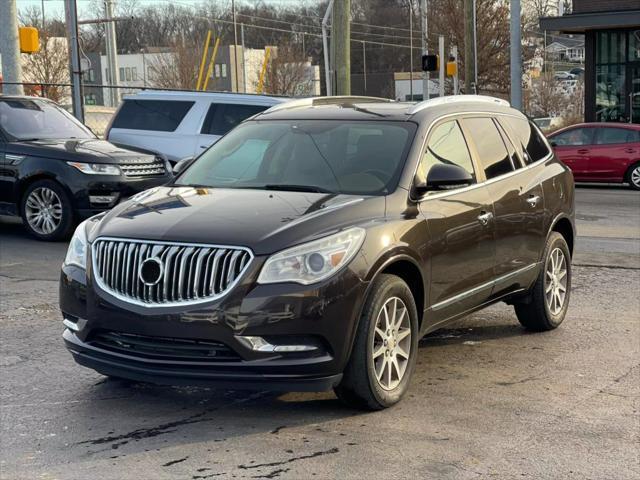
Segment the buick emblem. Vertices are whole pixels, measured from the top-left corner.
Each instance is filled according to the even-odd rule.
[[[163,274],[164,268],[163,264],[160,259],[156,257],[151,257],[153,258],[148,258],[141,262],[139,269],[139,278],[144,284],[148,286],[152,286],[158,284],[161,279]]]

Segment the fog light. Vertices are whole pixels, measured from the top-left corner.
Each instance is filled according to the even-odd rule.
[[[115,203],[119,196],[118,192],[110,195],[90,195],[89,197],[90,203],[95,204],[103,204],[110,205]]]
[[[276,345],[272,344],[263,338],[258,336],[237,336],[236,338],[248,348],[254,351],[273,353],[302,352],[308,352],[318,350],[318,345],[298,344],[282,344]]]

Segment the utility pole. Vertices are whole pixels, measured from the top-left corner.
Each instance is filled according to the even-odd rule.
[[[76,0],[65,0],[65,17],[68,30],[67,37],[69,48],[71,73],[73,114],[80,122],[84,123],[84,114],[82,89],[80,57],[78,40],[77,9]]]
[[[478,92],[478,56],[477,33],[477,4],[476,0],[473,0],[473,34],[474,68],[474,90],[477,95]]]
[[[420,11],[421,15],[422,47],[422,54],[427,56],[428,52],[428,33],[427,0],[421,0],[421,4]],[[423,72],[423,100],[429,100],[429,72]]]
[[[521,11],[520,0],[511,0],[510,19],[510,62],[511,84],[511,104],[514,109],[522,110],[522,64],[521,41]]]
[[[473,21],[474,17],[473,10],[473,0],[464,0],[464,36],[465,40],[464,44],[465,60],[465,94],[471,94],[475,93],[474,70],[475,59],[474,58],[473,35],[474,29]]]
[[[0,30],[0,52],[2,56],[2,63],[3,81],[7,82],[16,83],[22,82],[22,74],[19,38],[17,20],[16,0],[4,0],[0,2],[0,15],[3,24]],[[3,88],[4,94],[15,95],[23,95],[23,85],[12,85],[4,84]]]
[[[107,62],[110,74],[110,84],[117,88],[110,88],[109,91],[110,106],[117,107],[120,101],[120,92],[118,87],[120,82],[117,52],[116,26],[115,21],[108,21],[106,24],[106,48]],[[114,18],[113,9],[113,0],[104,0],[105,14],[106,19],[110,20]]]
[[[334,23],[332,27],[332,39],[335,43],[336,91],[337,95],[351,95],[350,68],[350,0],[336,0],[334,3]]]

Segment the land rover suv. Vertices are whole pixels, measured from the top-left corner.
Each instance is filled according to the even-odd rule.
[[[343,401],[368,409],[390,407],[404,396],[415,368],[420,337],[470,312],[502,300],[514,306],[517,318],[527,330],[553,330],[564,320],[569,304],[574,227],[574,191],[572,173],[556,157],[536,126],[504,101],[488,97],[454,96],[412,104],[360,97],[314,98],[278,105],[239,125],[194,161],[177,164],[178,175],[169,185],[148,190],[79,226],[70,245],[61,274],[60,297],[66,345],[77,362],[109,376],[163,384],[213,384],[222,387],[297,390],[334,390]]]

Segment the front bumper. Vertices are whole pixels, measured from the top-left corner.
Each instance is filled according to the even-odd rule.
[[[138,193],[148,189],[166,184],[173,177],[168,173],[164,175],[149,177],[103,176],[105,177],[87,179],[85,174],[78,182],[70,182],[76,210],[79,218],[84,219],[114,207],[118,203]]]
[[[223,298],[208,303],[164,310],[160,308],[151,309],[123,302],[100,292],[83,270],[70,266],[63,267],[60,286],[60,305],[68,327],[63,334],[64,343],[76,362],[103,374],[159,384],[182,385],[213,385],[227,388],[262,389],[296,391],[321,391],[330,389],[339,383],[350,354],[355,331],[367,285],[349,268],[317,286],[305,286],[294,284],[261,285],[253,283],[262,264],[261,258],[257,260],[232,291]],[[214,342],[228,349],[229,355],[220,357],[188,357],[163,351],[141,352],[131,348],[126,342],[108,346],[99,339],[112,334],[139,338],[143,341]],[[275,344],[314,344],[318,348],[307,352],[277,352],[254,349],[245,341],[246,337],[261,337]]]

